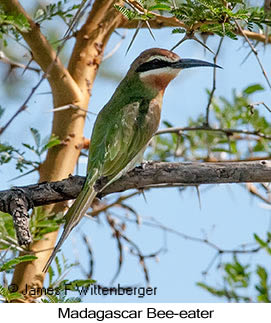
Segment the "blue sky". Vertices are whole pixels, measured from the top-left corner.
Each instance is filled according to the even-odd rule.
[[[200,186],[202,205],[200,210],[196,190],[191,187],[181,194],[174,188],[156,189],[146,192],[146,202],[142,195],[132,199],[129,204],[134,207],[142,218],[153,217],[168,227],[192,236],[202,238],[206,237],[221,248],[232,249],[244,243],[253,242],[253,232],[263,236],[270,227],[270,211],[264,208],[258,200],[252,198],[241,185],[228,185]],[[136,302],[140,301],[155,302],[212,302],[221,301],[196,286],[196,282],[204,280],[202,273],[207,267],[216,252],[205,244],[183,239],[173,234],[164,235],[162,231],[153,228],[128,224],[127,235],[137,242],[144,254],[153,252],[166,245],[168,251],[159,255],[159,262],[153,259],[147,260],[150,276],[150,285],[157,288],[157,295],[139,299],[135,297],[98,297],[87,295],[83,301],[96,302]],[[99,223],[84,218],[65,243],[62,250],[66,258],[73,262],[75,252],[79,255],[82,266],[88,267],[88,257],[80,236],[83,231],[90,239],[95,258],[95,266],[94,279],[103,286],[108,286],[117,269],[118,254],[115,240],[105,220],[101,215]],[[207,102],[206,89],[212,87],[212,69],[200,68],[183,71],[169,86],[165,95],[161,120],[168,120],[176,126],[185,126],[189,117],[196,117],[199,113],[204,112]],[[217,71],[217,88],[216,95],[222,95],[230,99],[233,89],[241,90],[251,84],[260,83],[267,88],[265,81],[254,55],[250,55],[245,64],[239,65],[248,52],[247,44],[242,40],[236,41],[225,39],[218,62],[225,69]],[[20,115],[4,134],[3,139],[22,149],[21,142],[31,142],[29,127],[38,128],[43,136],[49,135],[50,131],[48,126],[52,119],[52,104],[50,95],[37,95],[33,97],[26,111]],[[147,30],[141,30],[128,54],[124,55],[132,36],[133,31],[129,31],[116,54],[105,62],[105,67],[119,74],[121,79],[129,68],[130,63],[141,51],[151,47],[160,47],[169,49],[179,40],[178,35],[171,35],[170,29],[154,30],[156,41],[151,38]],[[130,256],[126,249],[124,264],[115,284],[145,286],[144,275],[136,257]],[[90,103],[90,111],[97,113],[111,96],[117,85],[116,81],[108,80],[98,75],[94,86]],[[5,120],[14,113],[30,91],[31,85],[38,81],[38,77],[35,73],[29,84],[21,83],[21,91],[14,96],[8,97],[0,89],[0,93],[6,109]],[[182,57],[203,59],[212,62],[212,55],[193,41],[186,41],[174,51]],[[1,167],[1,189],[9,188],[11,184],[8,180],[16,175],[11,167]],[[222,284],[221,272],[214,264],[206,279],[211,285]],[[260,57],[267,71],[270,71],[270,48],[259,46]],[[249,255],[240,258],[252,265],[259,263],[267,264],[264,252],[253,256]],[[38,179],[37,175],[30,175],[11,183],[15,185],[23,185],[35,183]],[[271,106],[270,90],[256,95],[254,101],[262,101]],[[85,136],[89,138],[95,117],[90,115],[85,126]],[[216,37],[209,37],[208,45],[215,51],[220,39]],[[83,277],[79,269],[72,269],[67,278],[74,279]],[[110,52],[119,39],[115,34],[107,46],[106,52]],[[86,158],[81,158],[79,164],[79,174],[85,174]],[[36,93],[48,92],[48,85],[44,82]],[[231,260],[230,256],[224,256],[224,260]],[[27,78],[31,79],[32,75],[28,72]],[[116,196],[112,195],[109,199],[114,200]],[[2,71],[7,67],[0,65]]]

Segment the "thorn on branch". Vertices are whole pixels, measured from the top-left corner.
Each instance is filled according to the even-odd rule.
[[[198,39],[194,34],[195,31],[194,30],[190,30],[188,31],[187,31],[184,37],[175,45],[169,50],[173,51],[176,48],[182,43],[187,40],[191,39],[194,40],[204,47],[206,49],[212,53],[214,55],[216,54],[203,42]]]
[[[242,183],[247,183],[256,182],[260,183],[271,182],[271,162],[268,160],[256,160],[258,161],[242,162],[192,163],[179,163],[159,162],[145,163],[143,166],[135,168],[110,185],[99,193],[99,198],[112,193],[125,191],[129,189],[135,189],[155,187],[197,186],[201,184]],[[0,191],[0,211],[7,212],[13,216],[18,239],[20,245],[24,244],[27,245],[31,242],[31,237],[28,226],[29,222],[29,216],[27,211],[34,206],[37,206],[60,202],[76,198],[84,185],[85,177],[77,176],[70,176],[69,178],[56,182],[47,182],[21,187],[12,188],[12,190]],[[95,188],[98,191],[106,184],[108,179],[104,178],[100,178],[96,183]],[[110,206],[118,205],[128,196],[121,197]],[[104,212],[109,206],[102,207]],[[131,196],[139,193],[138,192],[129,194]],[[129,207],[122,204],[125,209]]]

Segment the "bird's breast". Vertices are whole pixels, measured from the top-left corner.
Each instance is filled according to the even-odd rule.
[[[152,133],[151,136],[156,132],[159,126],[161,113],[162,103],[163,93],[161,92],[159,92],[159,94],[149,102],[149,106],[148,111],[145,118],[145,122],[148,128],[147,131],[151,132]]]

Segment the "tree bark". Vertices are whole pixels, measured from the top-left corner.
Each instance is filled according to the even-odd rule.
[[[48,80],[52,89],[54,108],[70,104],[78,106],[81,110],[70,109],[54,113],[52,133],[60,138],[63,144],[56,146],[49,150],[45,161],[40,168],[40,181],[56,181],[65,178],[73,172],[80,152],[78,148],[83,140],[83,130],[86,114],[83,110],[87,110],[92,87],[99,66],[103,56],[104,49],[111,34],[118,26],[121,20],[121,14],[114,9],[115,0],[96,0],[93,4],[86,22],[76,34],[76,41],[69,64],[68,69],[65,68],[49,43],[40,30],[39,26],[34,23],[17,0],[2,0],[6,13],[20,13],[25,15],[30,23],[31,31],[21,34],[30,48],[34,58],[45,73],[50,68]],[[38,259],[31,262],[24,262],[15,267],[12,283],[17,285],[19,292],[23,290],[26,284],[30,287],[43,287],[44,275],[42,270],[55,244],[58,232],[54,232],[46,235],[44,239],[33,243],[30,247],[30,251],[49,250],[38,254]],[[59,203],[46,208],[46,212],[56,213],[64,210],[65,204]],[[33,302],[32,296],[26,295],[24,302]]]
[[[152,29],[161,29],[167,27],[177,27],[192,31],[190,29],[191,26],[188,26],[182,21],[173,16],[164,16],[155,12],[151,12],[154,17],[153,19],[148,20],[149,24]],[[261,33],[243,29],[242,33],[236,28],[235,34],[242,37],[245,35],[249,38],[266,44],[271,42],[271,35],[267,36]],[[127,29],[136,29],[138,25],[138,20],[128,20],[123,18],[122,22],[119,27]],[[222,23],[217,21],[200,21],[192,26],[193,32],[200,32],[200,27],[205,24]],[[141,28],[148,28],[147,24],[142,24]],[[128,2],[134,3],[137,7],[142,9],[140,5],[138,5],[132,1]],[[145,10],[141,10],[141,12],[143,11]]]
[[[186,186],[206,184],[237,183],[264,182],[271,182],[271,161],[261,160],[262,161],[244,162],[233,162],[199,163],[195,162],[189,163],[167,163],[153,162],[144,164],[131,171],[109,186],[97,195],[100,197],[117,192],[122,192],[131,189],[144,189],[152,187],[161,187]],[[64,201],[76,198],[84,185],[85,177],[79,176],[72,176],[61,181],[53,182],[46,182],[22,187],[14,188],[10,190],[0,191],[0,211],[7,212],[13,216],[14,225],[16,230],[19,245],[27,245],[29,242],[30,233],[28,225],[29,216],[26,211],[34,206],[45,205]],[[102,178],[97,181],[95,186],[98,192],[106,183],[106,178]]]
[[[72,174],[80,152],[78,148],[83,140],[83,129],[91,91],[95,77],[103,56],[104,49],[110,36],[115,29],[120,27],[129,28],[135,28],[134,22],[127,22],[120,13],[113,8],[114,0],[95,0],[85,23],[76,35],[76,42],[67,69],[63,64],[46,38],[42,33],[39,26],[30,17],[25,11],[18,0],[0,0],[7,13],[24,14],[28,20],[31,28],[29,32],[22,33],[23,38],[30,48],[34,59],[48,76],[48,80],[52,90],[54,107],[73,105],[79,106],[81,110],[69,109],[55,113],[53,120],[52,133],[60,138],[62,144],[49,149],[45,162],[40,166],[40,181],[58,181]],[[43,287],[44,275],[42,270],[55,244],[58,232],[53,232],[45,236],[43,240],[37,241],[30,246],[30,251],[35,252],[41,250],[48,250],[37,254],[39,258],[31,262],[25,262],[16,266],[12,282],[17,285],[19,292],[25,289],[25,285],[37,288]],[[146,179],[152,176],[160,181],[165,180],[165,175],[173,171],[166,171],[167,166],[164,170],[157,168],[154,174],[138,178],[135,187],[149,185]],[[175,22],[169,22],[166,17],[162,18],[156,17],[156,21],[151,22],[152,27],[161,27],[167,25],[175,25]],[[65,203],[58,203],[46,207],[45,210],[53,214],[65,210]],[[21,207],[20,212],[14,213],[19,225],[24,222],[19,219],[19,215],[24,215],[27,202],[23,199],[19,199],[17,204]],[[27,295],[24,301],[31,302],[33,296]],[[248,37],[254,38],[255,33],[248,32]],[[192,176],[191,172],[186,167],[187,174]],[[147,165],[144,174],[149,169]],[[179,27],[181,22],[177,22]],[[222,174],[225,170],[221,169]],[[118,2],[122,4],[123,0]]]
[[[196,162],[184,163],[150,162],[135,168],[107,187],[99,194],[100,198],[113,193],[125,191],[131,189],[143,189],[151,187],[161,187],[165,186],[169,187],[180,186],[192,186],[206,184],[246,183],[254,182],[255,183],[271,182],[271,160],[258,160],[260,161],[242,162]],[[45,182],[37,184],[19,187],[15,187],[10,190],[0,191],[0,211],[12,214],[17,207],[16,205],[11,205],[15,199],[24,195],[25,204],[25,208],[29,209],[34,206],[38,206],[61,202],[76,198],[84,185],[85,177],[81,176],[70,176],[64,180],[52,182]],[[97,181],[95,188],[98,190],[105,185],[107,180],[105,177]]]

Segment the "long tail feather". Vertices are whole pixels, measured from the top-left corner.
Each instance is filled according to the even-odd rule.
[[[58,242],[51,255],[44,268],[43,267],[43,272],[46,272],[48,269],[61,246],[72,230],[79,222],[85,214],[95,197],[96,197],[97,193],[92,186],[85,186],[73,204],[70,208],[65,216],[66,221],[63,232]]]

